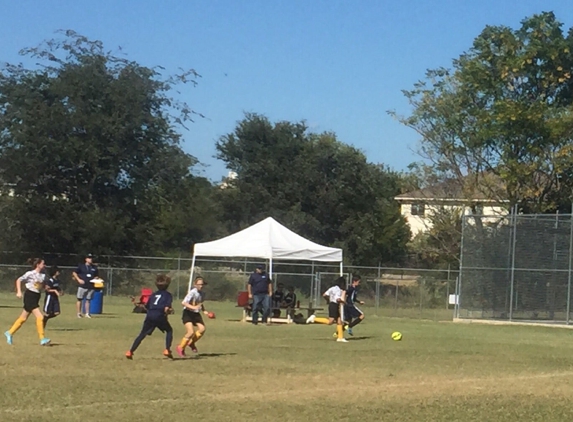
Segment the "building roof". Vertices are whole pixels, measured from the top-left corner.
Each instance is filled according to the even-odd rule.
[[[451,179],[440,183],[421,189],[404,193],[395,197],[395,200],[400,202],[425,200],[430,201],[472,201],[500,203],[504,203],[508,201],[504,199],[503,191],[499,182],[488,183],[484,183],[481,189],[476,188],[472,189],[464,189],[464,186],[457,180]],[[490,179],[488,182],[492,182]]]

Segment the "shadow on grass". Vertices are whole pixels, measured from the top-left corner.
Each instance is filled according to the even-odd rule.
[[[49,331],[71,331],[82,331],[86,329],[81,328],[49,328]]]
[[[358,341],[370,339],[373,338],[370,336],[358,336],[354,337],[348,337],[347,340],[350,341]]]
[[[236,353],[200,353],[199,352],[198,357],[201,358],[207,357],[205,358],[213,357],[230,356],[234,356],[238,354]]]
[[[0,305],[0,308],[7,308],[5,309],[11,308],[18,309],[22,309],[22,306],[5,305]]]

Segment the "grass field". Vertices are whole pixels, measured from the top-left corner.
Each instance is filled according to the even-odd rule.
[[[193,421],[471,421],[568,421],[573,419],[573,406],[570,399],[573,393],[573,331],[549,328],[470,325],[372,316],[355,329],[355,337],[347,344],[335,343],[331,336],[334,328],[318,325],[254,326],[237,322],[240,312],[230,304],[212,304],[211,309],[217,312],[217,320],[208,320],[208,333],[198,344],[200,356],[172,361],[162,358],[163,338],[158,332],[145,340],[131,362],[123,356],[139,330],[143,315],[132,314],[128,298],[106,298],[103,315],[87,320],[74,318],[73,297],[65,296],[62,316],[50,321],[47,334],[53,341],[53,347],[39,347],[33,321],[27,322],[15,336],[13,347],[0,342],[0,421]],[[20,302],[14,296],[0,295],[0,331],[5,331],[20,312]],[[177,342],[183,333],[178,313],[172,317]],[[402,342],[391,341],[390,335],[396,329],[405,335]]]

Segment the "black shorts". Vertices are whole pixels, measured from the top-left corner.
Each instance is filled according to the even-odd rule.
[[[187,309],[186,308],[183,312],[182,317],[183,324],[190,323],[194,325],[201,324],[201,325],[205,325],[203,321],[202,314],[201,312],[193,312]]]
[[[351,306],[347,305],[345,308],[345,314],[346,318],[351,319],[353,319],[358,318],[363,315],[363,313],[359,308],[355,306]]]
[[[151,318],[153,319],[147,318],[145,319],[143,324],[142,331],[147,335],[151,335],[156,328],[163,332],[169,332],[173,331],[168,319],[166,317],[162,318]]]
[[[44,303],[44,309],[43,309],[45,314],[50,315],[58,313],[60,313],[60,306],[59,297],[56,295],[47,294]]]
[[[41,296],[41,294],[40,293],[29,291],[31,290],[27,290],[24,292],[23,299],[23,309],[27,312],[31,313],[34,309],[39,308],[39,304]]]
[[[330,302],[328,308],[328,314],[329,318],[337,319],[341,316],[340,312],[341,306],[339,303]]]

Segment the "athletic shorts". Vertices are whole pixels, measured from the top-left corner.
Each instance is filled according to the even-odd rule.
[[[79,286],[81,287],[78,287],[77,295],[77,299],[81,301],[81,300],[86,299],[84,300],[90,301],[93,297],[94,293],[94,289],[87,289],[83,287]]]
[[[354,306],[346,306],[345,309],[345,316],[350,319],[353,319],[358,318],[363,315],[363,313],[358,307]]]
[[[187,309],[186,308],[183,312],[182,317],[183,324],[190,323],[194,325],[200,324],[205,325],[203,321],[202,314],[201,312],[193,312]]]
[[[151,335],[156,328],[163,332],[169,332],[173,331],[168,319],[165,316],[164,318],[152,319],[146,318],[143,323],[142,332],[146,333],[146,335]]]
[[[340,311],[341,307],[342,306],[338,303],[330,302],[328,308],[328,314],[329,318],[337,319],[342,316],[341,315]]]
[[[52,295],[48,294],[45,299],[44,305],[44,309],[43,309],[45,314],[50,315],[58,313],[60,313],[60,306],[59,297],[55,295]]]
[[[39,304],[41,296],[41,294],[39,293],[28,290],[27,289],[24,293],[23,298],[23,309],[27,312],[31,313],[34,309],[39,308]]]

